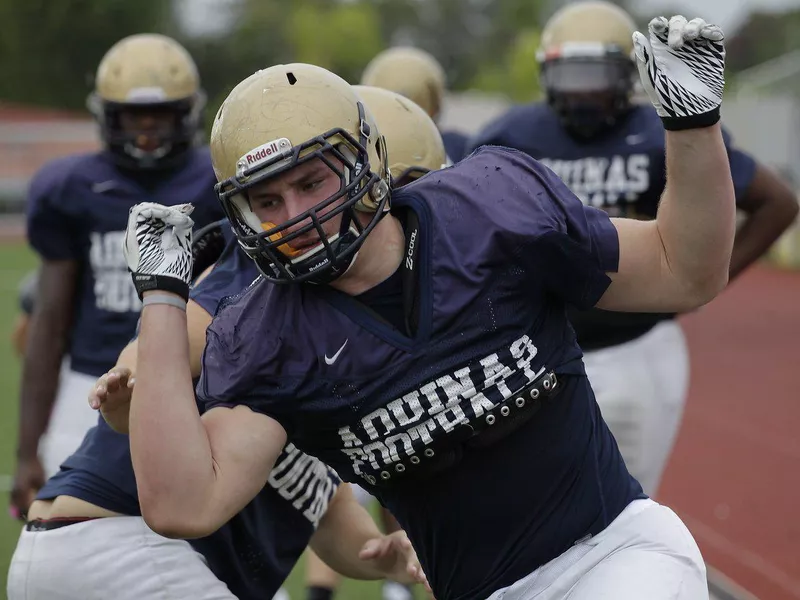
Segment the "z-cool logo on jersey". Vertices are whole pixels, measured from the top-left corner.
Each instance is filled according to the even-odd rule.
[[[292,444],[287,444],[278,459],[269,477],[268,482],[283,498],[292,503],[293,507],[300,512],[316,527],[325,513],[338,485],[338,479],[331,469],[319,460],[300,451]]]
[[[355,473],[369,482],[372,474],[422,451],[424,447],[450,432],[458,425],[478,418],[539,377],[545,371],[544,367],[534,370],[531,364],[538,350],[526,334],[506,348],[487,356],[449,374],[443,375],[410,392],[362,418],[354,430],[349,426],[339,429],[343,453],[350,458]]]

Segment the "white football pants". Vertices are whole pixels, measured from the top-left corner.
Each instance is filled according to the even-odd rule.
[[[150,530],[141,517],[126,516],[101,518],[46,531],[22,531],[8,572],[7,591],[9,600],[193,600],[236,600],[234,596],[207,566],[205,559],[184,540],[168,539]]]
[[[634,501],[603,531],[590,539],[574,544],[569,550],[513,584],[492,594],[487,600],[709,600],[706,571],[700,551],[688,530],[673,511],[649,499]]]
[[[73,371],[69,368],[69,364],[66,360],[61,369],[58,390],[47,430],[40,440],[38,453],[47,478],[57,473],[62,462],[78,448],[88,430],[97,424],[99,413],[88,406],[88,395],[97,381],[97,377]]]
[[[689,355],[684,333],[677,321],[671,320],[660,323],[643,336],[623,344],[585,353],[584,359],[585,368],[603,416],[616,440],[629,471],[640,482],[647,495],[655,497],[679,429],[688,392],[689,374]]]

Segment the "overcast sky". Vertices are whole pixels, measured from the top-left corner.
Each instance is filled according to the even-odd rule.
[[[658,17],[658,9],[662,7],[676,7],[682,9],[686,17],[700,16],[709,21],[719,25],[726,31],[731,32],[740,25],[750,12],[763,11],[773,11],[780,12],[794,8],[800,8],[800,0],[634,0],[637,11],[640,15],[652,14]]]
[[[660,8],[681,8],[686,16],[690,18],[700,16],[721,26],[726,32],[731,33],[736,29],[751,11],[765,10],[770,11],[781,11],[793,8],[800,8],[800,0],[634,0],[633,4],[637,7],[637,12],[643,16],[650,15],[657,16]],[[227,19],[221,18],[225,12],[218,9],[228,4],[235,4],[236,0],[177,0],[181,7],[180,16],[189,30],[195,32],[204,32],[222,30],[228,25]]]

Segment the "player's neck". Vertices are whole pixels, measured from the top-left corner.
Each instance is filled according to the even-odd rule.
[[[352,267],[342,276],[329,285],[340,291],[354,296],[365,292],[389,278],[400,266],[405,248],[405,237],[401,223],[397,218],[390,214],[384,217],[369,234],[364,242]]]

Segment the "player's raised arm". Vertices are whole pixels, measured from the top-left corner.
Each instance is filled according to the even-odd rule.
[[[719,110],[724,82],[724,51],[722,30],[699,19],[688,21],[678,15],[669,21],[663,18],[654,19],[649,26],[649,39],[638,32],[634,34],[635,50],[642,83],[666,127],[667,182],[656,221],[644,222],[621,219],[613,220],[619,234],[620,252],[618,272],[611,274],[613,282],[597,305],[603,309],[635,311],[688,310],[708,302],[726,286],[735,229],[735,207],[734,190],[719,121]]]
[[[127,434],[129,430],[129,410],[136,369],[138,349],[138,338],[131,341],[121,352],[114,367],[99,378],[95,386],[89,393],[88,401],[91,408],[99,410],[110,427],[119,433]],[[227,220],[211,223],[193,234],[192,249],[192,285],[195,287],[208,276],[224,250],[225,242],[222,228],[227,226]],[[212,319],[208,309],[192,299],[187,302],[187,326],[189,337],[190,364],[193,379],[199,377],[201,368],[201,358],[205,345],[205,332]]]
[[[124,252],[137,289],[144,299],[138,346],[136,379],[130,413],[131,456],[136,476],[142,515],[151,528],[165,536],[189,538],[208,535],[230,519],[248,503],[265,484],[275,460],[286,442],[286,434],[278,423],[264,415],[256,415],[245,407],[212,409],[201,418],[196,407],[190,362],[186,309],[192,265],[190,244],[192,220],[188,217],[191,206],[169,207],[145,203],[132,208]]]

